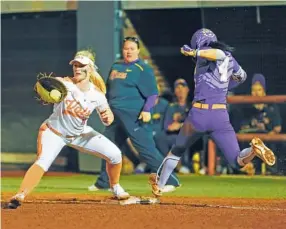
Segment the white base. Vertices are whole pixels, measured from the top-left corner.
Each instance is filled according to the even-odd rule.
[[[139,197],[131,196],[130,198],[126,200],[122,200],[110,199],[102,201],[102,203],[113,204],[125,205],[138,204],[144,205],[155,204],[159,204],[160,202],[160,200],[156,198],[152,197]]]

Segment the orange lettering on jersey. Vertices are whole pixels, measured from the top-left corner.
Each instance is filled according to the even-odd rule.
[[[63,114],[68,115],[70,115],[74,117],[79,118],[83,120],[84,120],[88,119],[91,113],[91,111],[87,108],[83,109],[79,103],[80,102],[78,102],[74,100],[65,100],[66,109],[63,112]]]
[[[110,74],[109,79],[112,80],[116,78],[121,79],[125,79],[127,77],[127,73],[125,72],[120,72],[116,70],[112,70]]]
[[[112,80],[117,77],[116,76],[116,75],[118,71],[116,70],[112,70],[112,72],[110,74],[109,79]]]

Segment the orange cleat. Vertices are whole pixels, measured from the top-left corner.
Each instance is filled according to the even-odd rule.
[[[250,144],[255,155],[265,162],[267,165],[272,166],[275,164],[276,160],[276,158],[272,150],[265,146],[262,140],[256,137],[254,138],[253,138]]]

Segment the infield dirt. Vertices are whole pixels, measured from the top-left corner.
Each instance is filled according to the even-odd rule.
[[[247,229],[251,228],[256,229],[284,229],[286,224],[286,200],[251,199],[225,198],[200,198],[178,197],[165,197],[161,198],[161,204],[151,205],[128,205],[122,206],[115,204],[100,203],[109,197],[94,193],[90,194],[65,194],[43,193],[32,193],[21,207],[15,210],[5,209],[1,209],[2,220],[1,224],[3,229],[85,229],[93,228],[104,229],[110,228],[125,229],[185,229],[236,229],[240,228]],[[1,193],[2,203],[8,200],[15,193]]]

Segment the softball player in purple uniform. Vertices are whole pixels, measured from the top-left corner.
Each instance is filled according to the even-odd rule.
[[[194,58],[196,62],[194,77],[195,87],[193,104],[172,148],[158,170],[157,174],[150,174],[149,181],[152,187],[152,191],[155,196],[162,196],[161,189],[165,184],[171,174],[177,165],[184,151],[189,147],[204,134],[209,134],[223,153],[229,164],[235,169],[243,167],[247,164],[256,156],[260,158],[267,164],[271,166],[275,164],[275,157],[273,152],[268,148],[264,144],[259,138],[253,138],[250,144],[252,146],[241,151],[239,147],[235,132],[230,122],[228,113],[226,107],[226,98],[228,90],[244,82],[247,76],[245,72],[232,55],[232,48],[217,40],[216,36],[211,30],[203,28],[195,32],[192,37],[190,46],[184,45],[181,49],[181,53],[186,56],[190,56]],[[162,167],[162,171],[159,179],[159,173]]]

